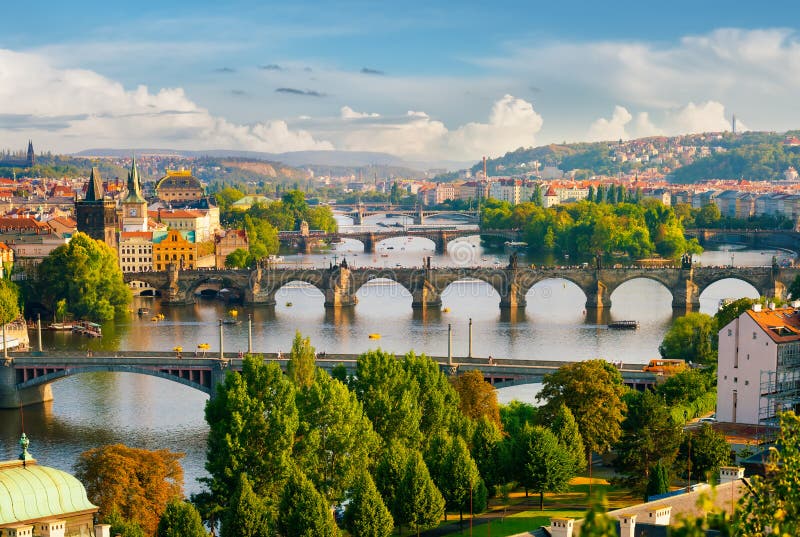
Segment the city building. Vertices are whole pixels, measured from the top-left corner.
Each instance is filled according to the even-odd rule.
[[[123,273],[146,272],[153,270],[153,232],[149,231],[121,231],[119,241],[119,264]]]
[[[719,330],[717,404],[717,420],[725,422],[765,425],[775,424],[777,413],[787,410],[800,411],[800,308],[800,302],[796,302],[790,307],[763,307],[758,303]]]
[[[99,171],[95,166],[91,171],[86,193],[83,200],[76,201],[75,206],[77,230],[84,233],[97,240],[103,241],[112,248],[116,249],[117,218],[115,201],[105,197]]]
[[[545,193],[543,197],[543,207],[548,208],[557,205],[560,203],[559,197],[552,185],[550,185]]]
[[[225,260],[229,254],[238,249],[249,250],[249,242],[246,229],[234,229],[232,230],[226,230],[219,232],[215,235],[215,267],[218,269],[226,268]]]
[[[0,461],[0,534],[4,537],[66,537],[81,536],[109,537],[110,525],[94,525],[94,517],[99,509],[88,500],[85,487],[73,476],[66,472],[38,464],[28,451],[29,441],[23,432],[20,442],[22,452],[17,460]]]
[[[35,154],[31,140],[29,140],[27,151],[24,157],[20,154],[16,159],[14,155],[7,155],[2,159],[0,159],[0,167],[14,167],[29,168],[35,166]]]
[[[200,199],[205,196],[205,190],[199,179],[195,178],[192,174],[190,170],[167,170],[166,175],[159,180],[155,187],[156,196],[167,203],[192,201]]]
[[[161,231],[153,233],[153,270],[158,271],[162,271],[166,270],[168,264],[172,263],[177,265],[182,269],[190,270],[196,268],[198,252],[197,245],[195,242],[193,231],[186,231],[170,230],[166,232]]]
[[[212,229],[212,224],[209,211],[177,209],[158,210],[158,221],[164,224],[170,229],[174,229],[180,231],[193,231],[197,242],[203,242],[211,239],[216,229]]]
[[[120,202],[121,214],[121,231],[126,232],[144,232],[148,231],[148,210],[147,202],[142,196],[140,176],[137,167],[135,157],[132,160],[131,168],[128,174],[127,183],[127,196]]]

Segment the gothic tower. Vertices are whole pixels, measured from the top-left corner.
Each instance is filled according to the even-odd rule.
[[[32,143],[32,140],[29,140],[29,144],[28,145],[26,162],[28,167],[30,167],[34,166],[35,162],[35,155]]]
[[[84,199],[75,202],[75,209],[78,231],[85,233],[94,239],[103,241],[113,249],[117,248],[116,231],[116,216],[115,201],[105,198],[100,174],[97,168],[93,166]]]
[[[127,185],[127,195],[121,203],[122,217],[121,229],[126,232],[131,231],[147,231],[148,223],[147,203],[142,195],[140,175],[134,157],[132,160],[131,168],[128,174]]]

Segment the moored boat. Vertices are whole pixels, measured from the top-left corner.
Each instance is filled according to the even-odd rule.
[[[617,321],[609,323],[608,326],[609,329],[622,329],[635,330],[639,328],[639,322],[635,320],[620,320],[622,321]]]

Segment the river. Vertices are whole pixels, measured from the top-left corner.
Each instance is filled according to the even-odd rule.
[[[568,360],[597,358],[643,364],[658,355],[658,346],[673,317],[669,292],[654,281],[641,279],[626,283],[612,294],[612,307],[599,319],[585,319],[583,293],[577,286],[563,280],[549,280],[536,285],[527,296],[527,310],[512,318],[501,314],[498,294],[486,283],[471,281],[454,283],[443,293],[443,311],[413,312],[410,293],[388,281],[371,282],[358,292],[359,304],[349,311],[325,311],[322,293],[304,284],[289,284],[279,292],[275,309],[236,307],[242,324],[224,326],[225,351],[247,350],[247,316],[252,314],[254,351],[288,351],[296,329],[309,337],[318,351],[356,353],[379,347],[399,354],[411,350],[446,356],[448,324],[453,326],[454,356],[467,355],[469,318],[473,320],[473,353],[478,356]],[[206,395],[175,383],[151,377],[124,373],[97,373],[66,378],[53,384],[54,401],[16,411],[0,411],[0,458],[16,457],[21,418],[31,442],[31,451],[42,463],[69,471],[80,453],[94,446],[117,442],[149,449],[166,448],[187,453],[183,460],[187,494],[201,490],[197,479],[204,474],[206,427],[203,416]],[[218,321],[232,308],[216,300],[200,300],[193,306],[162,308],[154,298],[137,298],[132,310],[145,305],[166,318],[158,322],[132,314],[120,322],[105,324],[102,340],[90,340],[64,333],[44,332],[45,348],[79,349],[168,350],[179,344],[187,351],[207,342],[212,352],[218,348]],[[356,265],[421,265],[423,256],[432,255],[434,265],[464,265],[505,263],[506,252],[484,249],[474,237],[450,244],[448,255],[433,255],[431,242],[423,239],[394,238],[380,243],[375,254],[367,256],[358,242],[346,241],[330,251],[304,255],[285,255],[285,263],[326,266],[336,256]],[[732,254],[737,265],[769,265],[773,255],[784,257],[788,253],[769,250],[752,251],[727,247],[699,255],[696,261],[709,265],[730,264]],[[701,311],[713,314],[722,298],[757,297],[756,289],[741,281],[723,280],[709,287],[700,297]],[[501,403],[514,398],[533,402],[537,385],[504,388],[498,392]],[[641,328],[637,331],[609,331],[604,323],[621,319],[637,319]],[[526,263],[569,264],[569,259],[522,259]],[[368,337],[375,333],[382,335],[378,342]]]

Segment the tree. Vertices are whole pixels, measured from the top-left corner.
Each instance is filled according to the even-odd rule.
[[[339,533],[330,508],[322,494],[316,490],[312,482],[299,470],[295,469],[291,475],[282,494],[277,519],[277,525],[279,533],[284,536],[301,537],[334,537]]]
[[[108,515],[115,511],[124,519],[138,524],[149,536],[155,532],[161,515],[170,501],[182,497],[183,479],[183,471],[179,461],[184,454],[165,450],[152,451],[127,447],[121,444],[114,444],[91,449],[81,454],[75,467],[77,478],[85,485],[90,501],[99,507],[101,515]]]
[[[658,460],[652,467],[649,478],[646,485],[645,494],[645,502],[649,497],[664,494],[669,492],[670,483],[669,470],[662,460]]]
[[[717,476],[720,467],[729,464],[731,457],[731,448],[726,439],[725,435],[715,430],[711,425],[704,423],[700,430],[695,433],[688,431],[684,434],[679,449],[677,467],[682,470],[690,467],[692,475],[698,481],[704,478],[711,480]]]
[[[229,268],[246,268],[250,266],[251,262],[251,258],[249,252],[242,248],[238,248],[226,256],[225,262],[225,266]]]
[[[721,329],[738,317],[747,310],[751,308],[754,303],[759,301],[745,297],[726,304],[719,309],[714,316],[717,331]],[[794,296],[800,296],[800,276],[797,276],[788,291]],[[793,289],[799,293],[793,294]]]
[[[393,531],[393,519],[382,499],[373,480],[366,470],[362,469],[354,484],[351,497],[344,514],[345,526],[352,537],[388,537]]]
[[[477,422],[472,438],[472,455],[475,461],[481,476],[486,485],[491,488],[501,483],[502,479],[502,473],[500,452],[503,439],[502,433],[497,425],[484,416]]]
[[[340,502],[359,472],[369,465],[373,454],[377,451],[380,441],[356,396],[341,382],[330,377],[320,369],[309,387],[298,391],[296,400],[299,414],[299,423],[294,450],[294,460],[318,490],[331,503]]]
[[[542,389],[536,398],[547,402],[540,410],[544,420],[551,420],[557,413],[562,404],[566,405],[572,412],[582,436],[585,448],[590,452],[604,453],[619,439],[621,432],[621,424],[626,407],[621,397],[625,390],[621,375],[612,365],[603,360],[589,360],[565,365],[554,373],[545,375]]]
[[[628,397],[628,413],[622,424],[622,436],[616,448],[617,457],[614,464],[618,472],[625,477],[623,481],[634,489],[644,494],[653,466],[659,461],[668,467],[675,461],[682,432],[680,425],[674,422],[662,397],[650,390],[642,392],[631,392]]]
[[[295,385],[299,389],[310,387],[314,380],[316,365],[316,353],[314,348],[310,344],[310,339],[302,337],[299,331],[296,331],[289,359],[287,363],[287,375]]]
[[[572,413],[566,405],[562,404],[559,409],[553,420],[549,426],[550,430],[554,433],[560,444],[572,456],[575,472],[582,471],[586,466],[586,459],[585,450],[582,437],[576,421]]]
[[[420,391],[418,403],[421,408],[421,419],[419,427],[424,443],[436,433],[443,430],[452,432],[460,416],[459,409],[459,395],[450,383],[448,378],[441,370],[438,364],[426,355],[417,355],[410,351],[404,358],[403,367],[406,371],[418,384]]]
[[[519,482],[527,489],[540,494],[540,510],[543,510],[543,496],[545,492],[562,492],[566,490],[570,480],[575,474],[575,469],[573,456],[559,444],[558,439],[549,429],[539,426],[528,426],[522,431],[520,442],[522,459],[518,461],[518,470]]]
[[[65,299],[69,312],[79,318],[101,321],[112,319],[116,314],[126,313],[128,306],[132,299],[131,291],[125,283],[114,251],[102,241],[96,241],[84,233],[78,232],[72,238],[68,244],[58,247],[42,260],[38,268],[38,280],[36,286],[30,288],[33,295],[38,297],[41,303],[53,310],[59,300]]]
[[[203,526],[198,510],[191,503],[175,500],[173,500],[168,503],[166,508],[159,521],[155,537],[207,537],[208,534]]]
[[[788,290],[789,295],[792,299],[796,299],[800,298],[800,274],[792,281]]]
[[[2,279],[0,282],[0,323],[2,323],[2,343],[4,357],[8,356],[7,351],[6,324],[18,318],[20,314],[19,301],[20,300],[18,287],[9,280]]]
[[[501,405],[499,410],[501,419],[502,430],[510,436],[513,436],[523,429],[526,424],[534,424],[537,420],[537,416],[538,408],[530,404],[521,402],[517,400],[513,400],[505,405]]]
[[[386,506],[390,510],[395,522],[400,522],[402,515],[399,490],[408,463],[409,453],[406,447],[396,439],[386,444],[377,463],[375,471],[375,484]]]
[[[800,535],[800,489],[797,485],[800,480],[800,418],[793,411],[780,414],[780,430],[776,444],[781,447],[771,447],[765,477],[756,476],[750,477],[750,485],[740,500],[733,526],[735,535]]]
[[[586,515],[583,523],[581,527],[581,537],[617,537],[616,522],[606,514],[607,510],[604,497],[599,503],[593,503]]]
[[[700,313],[690,313],[675,320],[665,336],[658,350],[663,358],[677,359],[708,364],[715,363],[716,355],[712,341],[716,336],[716,324],[713,318],[708,315]]]
[[[110,530],[113,535],[118,535],[122,537],[145,537],[145,532],[138,523],[131,521],[125,519],[117,510],[113,510],[102,519],[104,524],[108,524],[111,526]]]
[[[471,456],[465,442],[459,437],[449,437],[441,435],[436,438],[440,444],[431,458],[431,463],[426,463],[436,485],[445,500],[445,509],[458,510],[463,521],[463,511],[469,508],[469,502],[472,494],[480,481],[480,476],[477,466]]]
[[[226,505],[227,499],[239,483],[239,474],[248,472],[248,479],[257,495],[275,501],[287,476],[298,423],[294,386],[284,375],[277,363],[265,363],[262,358],[246,355],[243,361],[241,374],[230,372],[226,375],[225,382],[217,387],[217,394],[206,403],[205,414],[209,427],[206,468],[211,477],[204,481],[210,486],[214,498],[222,505]]]
[[[397,499],[399,506],[399,519],[395,518],[397,522],[408,524],[410,528],[418,533],[422,530],[436,526],[444,513],[445,503],[441,493],[436,487],[420,454],[416,451],[411,453],[408,459],[402,480],[397,492]]]
[[[407,447],[416,449],[421,439],[419,428],[422,416],[422,411],[419,404],[419,386],[416,381],[403,367],[402,363],[393,355],[380,350],[363,353],[357,360],[356,373],[353,388],[375,430],[386,444],[397,439]]]
[[[712,370],[708,369],[699,369],[693,368],[680,371],[668,377],[664,382],[657,385],[656,392],[664,398],[666,403],[670,407],[691,402],[703,396],[716,387],[716,378]]]
[[[246,473],[239,473],[237,485],[229,502],[222,521],[220,537],[272,537],[274,533],[274,515],[262,499],[257,496],[252,487]]]
[[[721,218],[721,214],[717,204],[711,203],[703,206],[695,217],[695,225],[699,228],[714,228]]]
[[[459,407],[462,413],[473,420],[477,420],[484,416],[500,426],[500,417],[496,391],[493,386],[484,380],[483,373],[478,370],[470,370],[456,377],[452,381],[453,385],[459,396]]]

